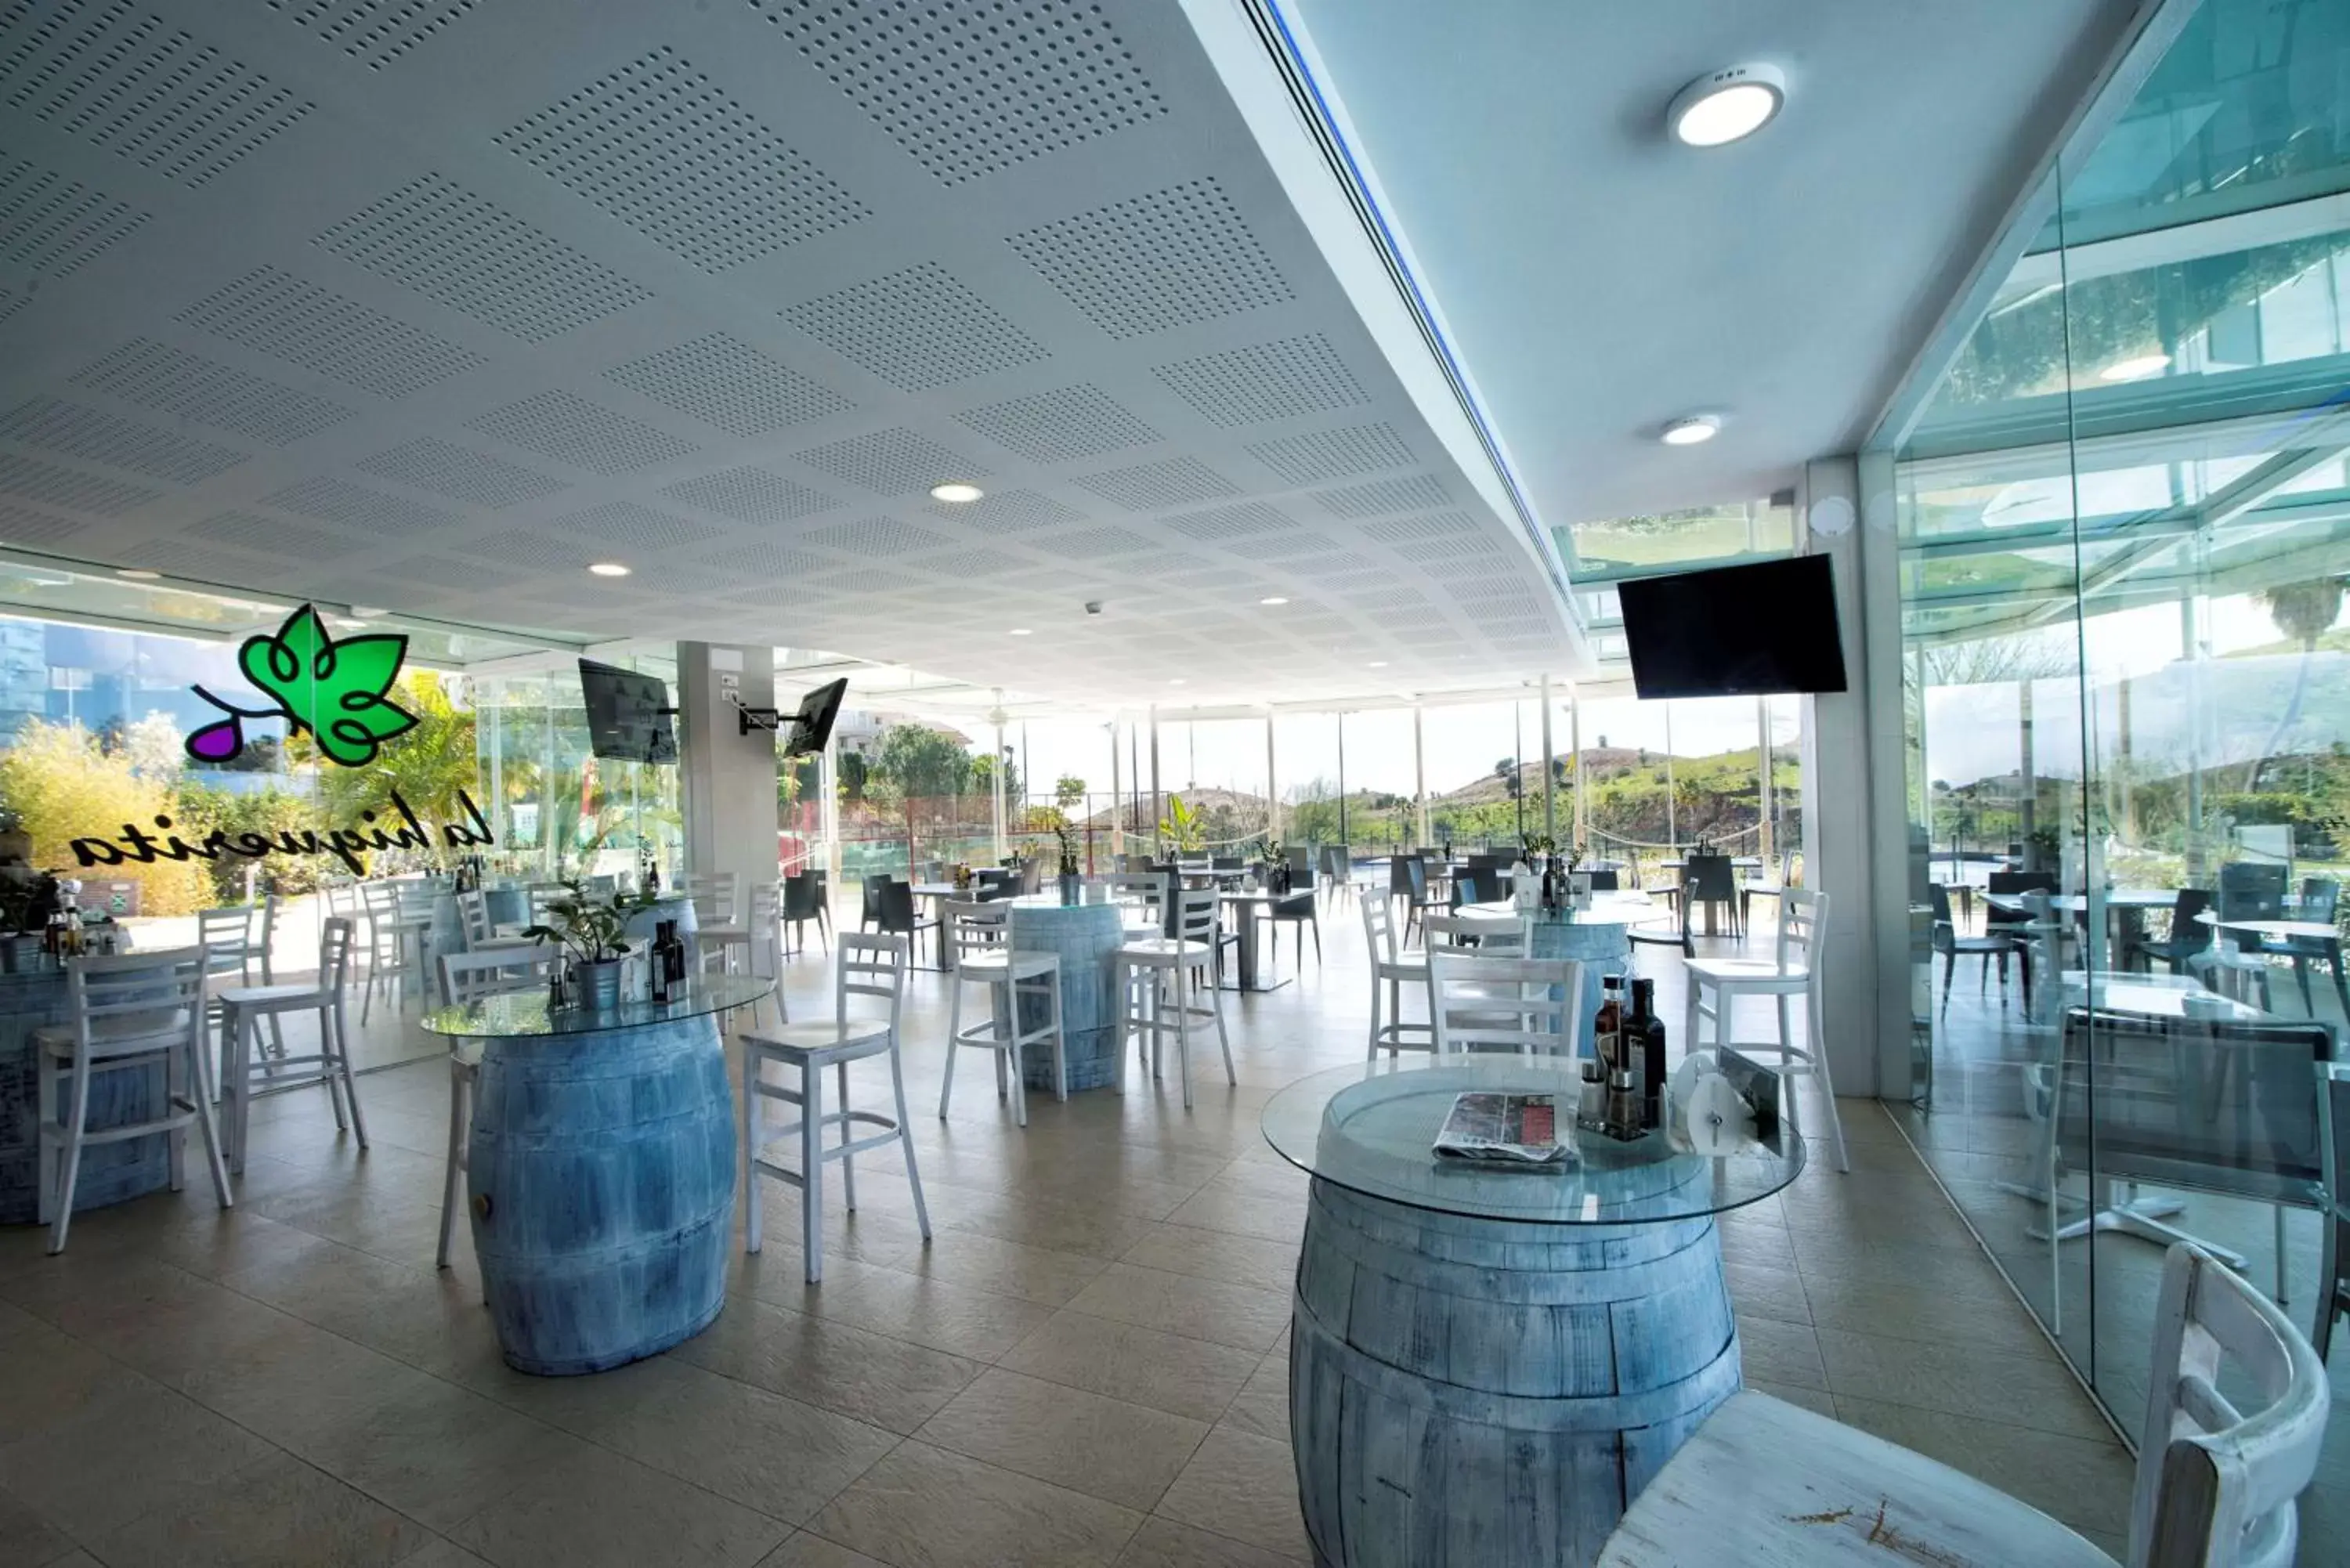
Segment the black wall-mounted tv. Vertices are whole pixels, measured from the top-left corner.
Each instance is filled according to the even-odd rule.
[[[845,677],[807,692],[795,712],[792,725],[783,751],[785,757],[795,757],[821,753],[828,741],[841,708],[847,683]]]
[[[1830,561],[1825,556],[1809,556],[1620,582],[1617,589],[1637,694],[1641,699],[1844,692],[1847,689]]]
[[[661,680],[582,659],[578,664],[592,750],[598,758],[648,763],[675,763],[678,753],[668,689]]]

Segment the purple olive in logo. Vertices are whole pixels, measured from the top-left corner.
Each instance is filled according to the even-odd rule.
[[[201,762],[224,763],[234,758],[241,752],[244,742],[240,719],[233,716],[225,720],[199,729],[187,738],[184,748],[190,756]]]

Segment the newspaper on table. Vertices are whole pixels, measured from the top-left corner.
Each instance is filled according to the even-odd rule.
[[[1573,1142],[1560,1142],[1555,1099],[1552,1095],[1467,1091],[1458,1096],[1432,1147],[1439,1157],[1540,1168],[1565,1168],[1576,1163]]]

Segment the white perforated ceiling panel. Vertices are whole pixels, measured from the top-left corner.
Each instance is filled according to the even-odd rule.
[[[1514,523],[1492,515],[1382,360],[1175,7],[1143,0],[713,0],[697,6],[534,0],[261,0],[192,7],[149,0],[0,0],[0,543],[276,594],[307,593],[583,639],[713,630],[919,664],[977,682],[1085,701],[1159,700],[1173,666],[1197,701],[1481,682],[1563,661],[1522,653],[1557,618]],[[950,479],[986,492],[971,504],[930,496]],[[629,578],[590,577],[595,560],[629,564]]]

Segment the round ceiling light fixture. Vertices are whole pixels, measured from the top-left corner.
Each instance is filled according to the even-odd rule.
[[[161,579],[161,575],[159,571],[146,568],[123,567],[116,569],[116,575],[126,579],[140,581],[149,581]]]
[[[1374,669],[1382,669],[1388,667],[1388,661],[1383,659],[1368,661],[1367,668]]]
[[[1724,67],[1690,83],[1678,93],[1669,108],[1668,121],[1674,138],[1688,146],[1705,148],[1722,146],[1754,134],[1777,116],[1785,100],[1786,84],[1783,73],[1769,64],[1754,63]]]
[[[622,577],[631,574],[631,568],[625,565],[615,562],[597,562],[589,565],[587,569],[593,575],[607,577]]]
[[[1009,635],[1015,637],[1024,637],[1032,635],[1032,628],[1010,628]]]
[[[2106,366],[2098,373],[2100,379],[2114,382],[2129,381],[2158,375],[2171,364],[2170,356],[2160,352],[2126,358]]]
[[[1719,433],[1722,422],[1718,415],[1698,414],[1673,420],[1665,424],[1659,433],[1659,439],[1665,444],[1672,446],[1692,446],[1710,441]]]
[[[1278,607],[1286,605],[1290,600],[1285,597],[1280,596],[1270,596],[1260,598],[1259,605],[1266,607]]]
[[[941,502],[957,504],[973,503],[983,498],[984,493],[979,486],[966,482],[956,481],[942,483],[931,487],[929,493],[932,498]]]

